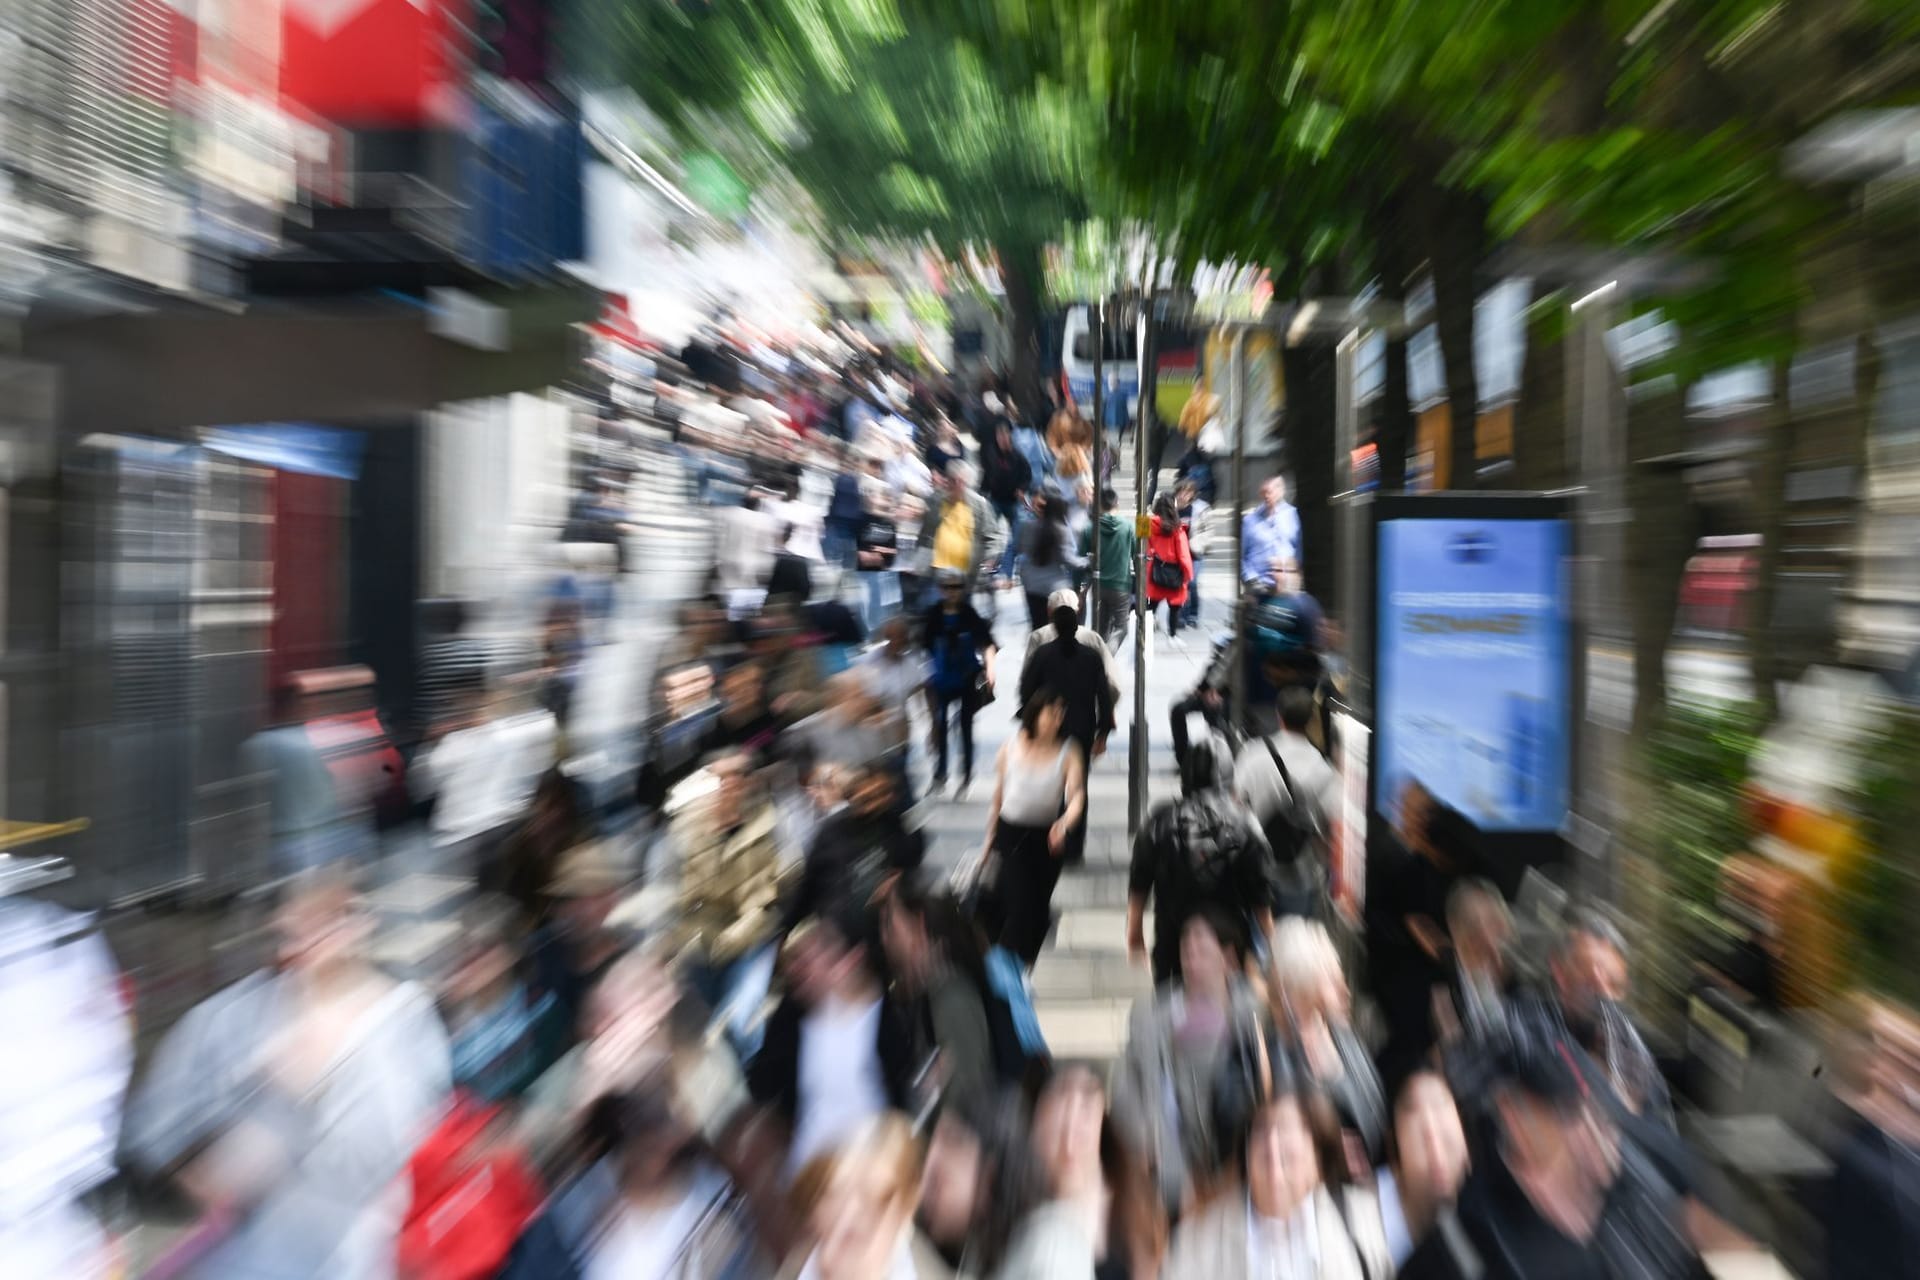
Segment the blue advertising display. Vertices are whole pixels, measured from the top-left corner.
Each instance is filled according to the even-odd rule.
[[[1568,530],[1564,519],[1433,517],[1386,518],[1378,525],[1375,775],[1379,810],[1391,817],[1406,783],[1419,780],[1437,799],[1456,808],[1482,831],[1535,832],[1558,830],[1568,809],[1570,718]]]

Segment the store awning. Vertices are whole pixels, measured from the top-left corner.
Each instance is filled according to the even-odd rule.
[[[564,283],[479,294],[478,302],[502,312],[505,341],[494,351],[436,334],[433,314],[419,299],[385,294],[322,302],[267,302],[221,307],[131,288],[110,291],[88,281],[45,291],[28,312],[23,355],[58,368],[57,419],[61,438],[104,432],[184,439],[209,425],[300,421],[369,426],[399,421],[443,403],[537,389],[564,381],[576,360],[576,325],[596,318],[600,297],[582,284]]]

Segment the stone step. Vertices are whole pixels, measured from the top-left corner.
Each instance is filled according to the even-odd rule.
[[[1037,1007],[1036,1013],[1053,1059],[1062,1062],[1086,1062],[1102,1067],[1118,1057],[1125,1045],[1132,1000],[1126,997],[1049,1003]]]
[[[1100,999],[1133,999],[1150,992],[1152,985],[1148,970],[1131,965],[1123,953],[1084,951],[1049,951],[1043,953],[1032,974],[1032,989],[1037,1008]]]

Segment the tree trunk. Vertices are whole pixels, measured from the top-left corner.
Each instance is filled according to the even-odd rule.
[[[1346,604],[1336,599],[1337,559],[1334,549],[1335,521],[1331,501],[1337,486],[1334,427],[1337,369],[1334,349],[1325,343],[1284,350],[1286,451],[1294,482],[1294,498],[1301,524],[1301,565],[1306,591],[1333,610]]]
[[[1374,406],[1375,441],[1379,462],[1379,487],[1381,492],[1397,492],[1405,489],[1407,453],[1413,433],[1404,326],[1398,326],[1387,335],[1382,393]],[[1380,298],[1393,310],[1395,304],[1404,304],[1408,274],[1407,231],[1397,213],[1402,201],[1394,196],[1381,208],[1374,233],[1380,249]]]
[[[1763,543],[1744,622],[1751,682],[1755,697],[1771,719],[1777,708],[1776,688],[1782,673],[1781,657],[1773,624],[1785,530],[1787,480],[1794,448],[1795,431],[1788,393],[1790,359],[1783,356],[1774,362],[1771,404],[1755,469],[1756,483],[1755,508]]]
[[[1629,405],[1627,415],[1627,471],[1623,482],[1631,518],[1625,538],[1626,595],[1633,628],[1634,703],[1632,725],[1633,740],[1641,742],[1663,720],[1667,703],[1666,659],[1678,613],[1678,597],[1686,563],[1697,538],[1697,517],[1690,503],[1684,472],[1676,466],[1648,466],[1643,460],[1677,452],[1684,440],[1686,385],[1674,391]]]
[[[1514,410],[1513,439],[1515,482],[1523,490],[1550,491],[1570,488],[1574,482],[1568,459],[1567,352],[1567,321],[1552,308],[1545,308],[1527,324],[1519,398]]]
[[[1477,301],[1477,269],[1485,243],[1484,213],[1474,198],[1444,191],[1435,193],[1430,223],[1432,248],[1429,258],[1435,289],[1435,314],[1446,378],[1449,407],[1450,461],[1448,487],[1457,491],[1475,488],[1477,422],[1479,398],[1474,356],[1475,308]]]
[[[996,254],[1006,297],[1006,317],[1010,348],[1009,393],[1026,421],[1044,430],[1048,417],[1048,400],[1045,393],[1040,356],[1039,323],[1044,265],[1039,247],[1026,245],[997,245]]]

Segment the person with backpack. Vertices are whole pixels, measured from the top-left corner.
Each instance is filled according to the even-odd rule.
[[[945,787],[948,776],[950,719],[957,712],[961,751],[959,795],[970,787],[974,763],[973,720],[981,706],[992,699],[997,651],[990,624],[979,614],[967,596],[968,578],[961,572],[948,569],[939,573],[940,599],[922,618],[922,645],[929,657],[927,692],[935,766],[931,789],[936,793]]]
[[[986,1106],[1001,1086],[1023,1083],[1029,1062],[1006,1004],[997,997],[987,973],[982,948],[974,928],[954,902],[903,883],[888,895],[881,911],[880,935],[892,983],[891,995],[914,1042],[916,1062],[931,1064],[931,1077],[939,1082],[942,1104],[972,1115]]]
[[[1277,871],[1279,895],[1274,904],[1276,915],[1314,915],[1325,878],[1326,835],[1340,797],[1340,777],[1306,735],[1317,709],[1311,690],[1295,684],[1282,689],[1277,700],[1280,728],[1274,735],[1251,738],[1241,750],[1234,769],[1234,784],[1270,844]]]
[[[1149,613],[1163,603],[1168,607],[1167,629],[1170,638],[1177,636],[1193,579],[1194,567],[1190,544],[1173,495],[1163,493],[1154,501],[1153,521],[1146,545],[1147,581],[1145,585]]]
[[[1094,594],[1094,627],[1109,650],[1116,649],[1125,635],[1132,612],[1132,597],[1136,541],[1132,521],[1118,512],[1118,494],[1110,485],[1100,490],[1101,515],[1090,528],[1082,552],[1091,558],[1094,539],[1098,540],[1098,567],[1092,586]]]
[[[1129,954],[1137,960],[1146,956],[1144,914],[1150,900],[1155,908],[1155,933],[1150,964],[1156,984],[1176,979],[1181,975],[1181,940],[1188,920],[1208,908],[1220,908],[1236,915],[1253,938],[1264,938],[1272,927],[1271,905],[1276,891],[1272,853],[1254,818],[1230,787],[1229,756],[1223,745],[1208,737],[1190,747],[1182,777],[1182,796],[1154,810],[1136,836],[1129,873],[1127,940]]]

